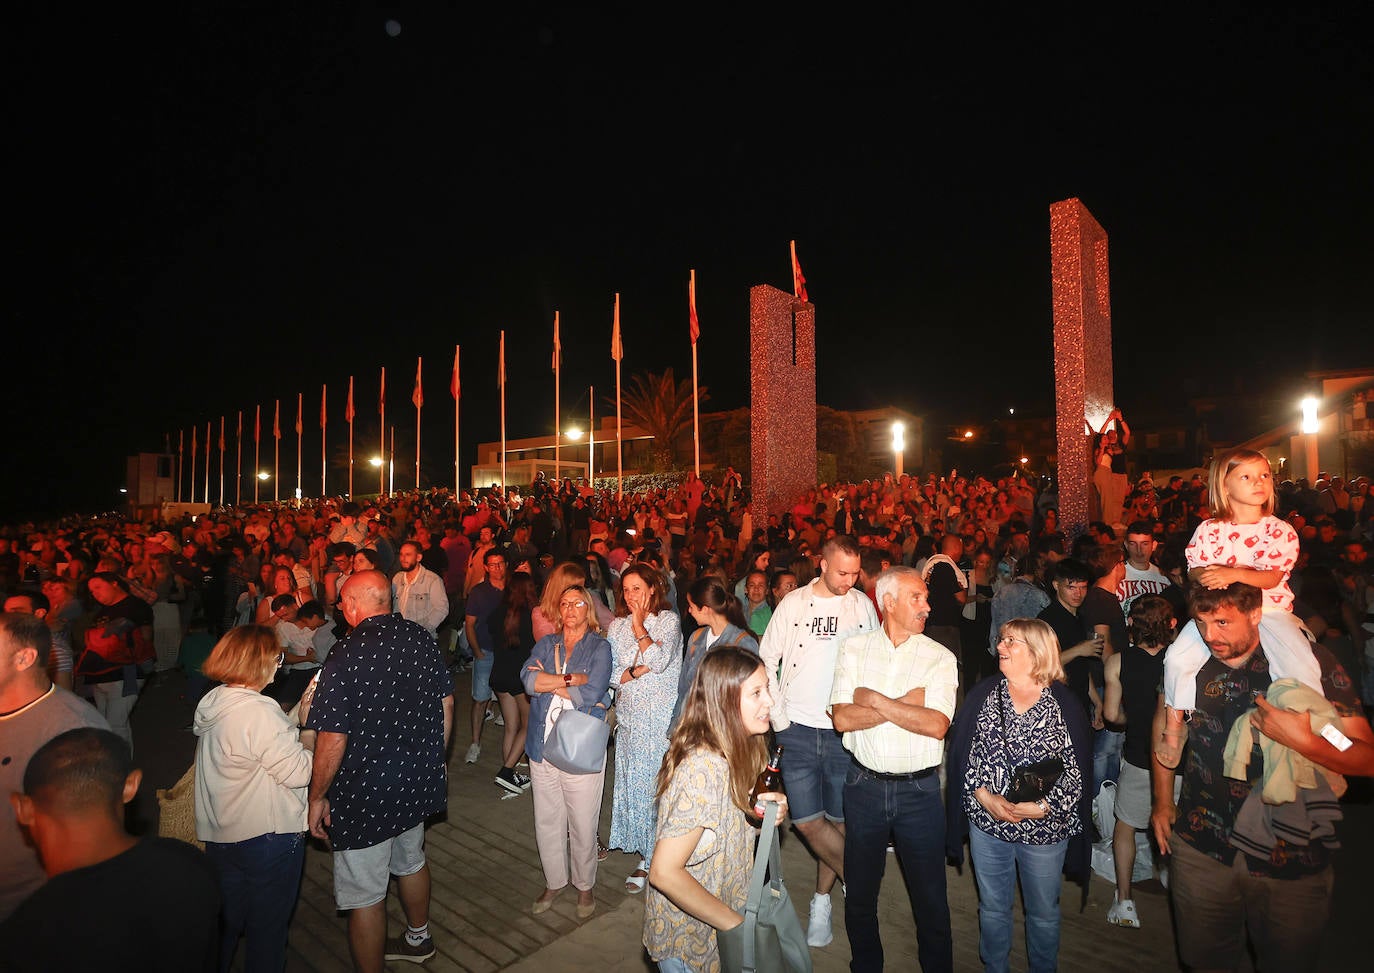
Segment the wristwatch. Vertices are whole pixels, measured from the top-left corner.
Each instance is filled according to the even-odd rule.
[[[564,673],[563,678],[565,687],[570,687],[572,682],[572,673]]]

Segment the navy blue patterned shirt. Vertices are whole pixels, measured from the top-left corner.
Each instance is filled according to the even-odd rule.
[[[328,830],[334,850],[365,849],[402,833],[447,807],[447,783],[443,731],[443,699],[452,695],[452,681],[435,640],[423,627],[394,613],[365,618],[350,634],[331,648],[308,716],[309,729],[346,734],[348,739],[340,767],[328,793],[332,823]]]

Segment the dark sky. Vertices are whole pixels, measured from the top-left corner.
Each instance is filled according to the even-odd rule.
[[[496,335],[507,329],[510,437],[552,431],[549,350],[553,310],[562,312],[565,411],[586,415],[586,385],[613,388],[609,343],[613,293],[621,292],[626,374],[669,366],[690,375],[685,309],[688,268],[697,268],[702,379],[717,409],[747,404],[748,287],[759,282],[789,287],[788,240],[795,239],[817,313],[820,402],[842,408],[893,403],[954,422],[1053,407],[1048,205],[1077,195],[1110,234],[1117,398],[1128,411],[1198,391],[1296,386],[1305,369],[1370,365],[1374,107],[1364,14],[1274,13],[1205,4],[1075,19],[1055,14],[836,13],[809,19],[795,4],[770,14],[636,6],[614,16],[570,11],[436,12],[427,5],[362,5],[341,13],[300,12],[290,5],[190,4],[176,13],[122,9],[90,19],[70,8],[16,14],[9,37],[12,261],[4,402],[19,459],[0,489],[0,518],[115,505],[125,454],[160,448],[165,433],[254,406],[283,399],[283,467],[295,463],[294,396],[306,392],[306,468],[317,454],[319,385],[331,386],[331,448],[345,442],[342,392],[356,374],[359,438],[374,419],[378,366],[388,366],[388,421],[410,442],[415,356],[425,356],[426,478],[448,479],[452,433],[447,384],[455,342],[464,348],[464,453],[497,434]]]

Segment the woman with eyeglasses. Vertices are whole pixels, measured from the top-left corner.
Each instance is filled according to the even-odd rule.
[[[274,630],[262,625],[247,625],[232,629],[218,642],[201,668],[206,677],[223,683],[200,699],[192,725],[197,741],[194,793],[196,832],[220,875],[222,910],[221,970],[229,969],[241,935],[247,938],[245,969],[252,972],[281,970],[285,960],[288,922],[299,891],[304,861],[304,834],[307,829],[307,790],[312,770],[313,731],[301,730],[274,700],[261,694],[272,681],[283,659]]]
[[[561,626],[536,643],[522,671],[523,686],[531,699],[525,747],[532,781],[536,841],[546,881],[545,890],[531,907],[535,916],[547,912],[570,880],[579,893],[575,913],[580,920],[590,917],[596,908],[593,892],[597,869],[597,827],[604,785],[605,770],[592,774],[567,774],[544,759],[545,738],[564,712],[571,709],[605,719],[604,699],[609,685],[612,660],[611,644],[600,634],[586,587],[567,586],[557,603]]]
[[[947,735],[946,853],[957,862],[963,862],[963,839],[967,836],[979,893],[980,956],[987,971],[1007,971],[1013,931],[1013,909],[1019,872],[1025,916],[1028,966],[1031,972],[1056,970],[1059,941],[1061,872],[1086,883],[1089,875],[1092,801],[1085,778],[1092,765],[1092,738],[1088,718],[1076,696],[1067,688],[1054,629],[1039,619],[1012,619],[1002,626],[997,646],[999,673],[971,688]],[[1037,776],[1019,792],[1014,783]]]

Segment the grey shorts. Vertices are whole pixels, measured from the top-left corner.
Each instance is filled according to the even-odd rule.
[[[1151,807],[1151,780],[1149,771],[1135,766],[1123,760],[1120,769],[1117,781],[1114,808],[1115,817],[1136,830],[1145,830],[1150,827]]]
[[[424,852],[424,824],[420,823],[403,833],[367,848],[335,851],[333,855],[336,905],[341,911],[367,907],[385,899],[391,874],[402,877],[418,872],[426,863]]]

